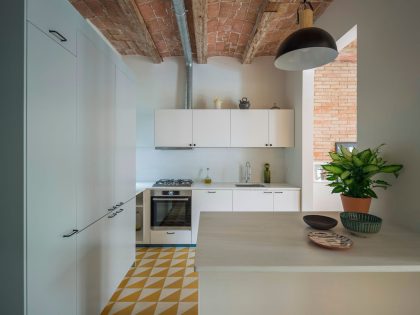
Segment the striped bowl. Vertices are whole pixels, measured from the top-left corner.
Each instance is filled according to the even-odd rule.
[[[369,234],[378,233],[381,228],[382,220],[381,218],[371,214],[355,212],[340,212],[340,218],[343,225],[346,229],[352,232],[361,233],[365,233]]]

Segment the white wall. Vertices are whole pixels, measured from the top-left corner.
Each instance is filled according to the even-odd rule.
[[[291,184],[298,186],[302,188],[301,203],[303,211],[313,211],[313,190],[312,181],[313,177],[312,169],[313,159],[312,155],[313,147],[313,123],[312,119],[313,115],[313,79],[314,81],[313,69],[301,72],[285,72],[286,80],[286,101],[295,111],[295,147],[285,152],[285,160],[286,168],[285,181]]]
[[[140,97],[137,108],[137,181],[153,181],[159,178],[181,178],[188,177],[196,180],[205,176],[205,168],[209,167],[211,171],[210,175],[214,181],[237,181],[241,179],[241,165],[250,160],[253,170],[252,180],[262,182],[263,164],[267,162],[272,165],[272,182],[280,182],[284,180],[284,153],[285,149],[240,149],[236,148],[220,149],[168,150],[154,150],[154,110],[161,108],[183,108],[185,83],[185,65],[182,57],[165,58],[164,62],[160,64],[152,64],[147,58],[136,56],[125,57],[125,61],[138,77]],[[213,57],[208,59],[208,64],[202,65],[194,64],[193,83],[193,108],[214,108],[213,99],[218,97],[224,100],[224,108],[236,108],[239,99],[245,96],[250,99],[252,108],[270,108],[274,103],[283,108],[291,108],[285,98],[285,84],[284,73],[274,68],[272,57],[259,57],[250,65],[242,65],[237,59],[225,57]]]
[[[313,181],[313,211],[342,211],[342,206],[341,199],[339,194],[331,194],[332,187],[327,186],[328,182],[317,182]]]
[[[295,114],[295,146],[285,152],[285,159],[287,166],[285,178],[288,183],[301,187],[302,183],[302,95],[303,77],[302,72],[284,72],[286,77],[286,102],[290,104],[294,108]]]
[[[390,189],[379,194],[379,200],[372,203],[372,212],[389,219],[420,231],[420,205],[418,201],[418,179],[420,175],[420,61],[420,38],[418,32],[420,21],[417,13],[420,9],[420,3],[416,0],[405,0],[403,8],[400,1],[358,0],[335,0],[317,21],[316,25],[327,30],[337,39],[357,24],[358,37],[358,141],[361,147],[375,146],[381,143],[386,143],[384,154],[387,161],[404,164],[405,168],[397,182],[391,179],[394,184]]]

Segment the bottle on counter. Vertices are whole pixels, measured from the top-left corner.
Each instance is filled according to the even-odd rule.
[[[205,169],[207,170],[206,177],[204,179],[204,183],[207,184],[211,184],[212,182],[212,181],[209,175],[209,168]]]
[[[271,178],[270,165],[269,163],[265,163],[264,166],[264,183],[269,183],[271,182]]]

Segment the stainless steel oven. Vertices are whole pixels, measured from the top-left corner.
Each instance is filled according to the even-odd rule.
[[[151,229],[155,230],[164,229],[191,229],[191,196],[192,194],[190,190],[152,190],[151,195]]]

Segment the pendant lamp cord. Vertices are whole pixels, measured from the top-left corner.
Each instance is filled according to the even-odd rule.
[[[303,1],[299,6],[297,10],[297,24],[301,23],[300,22],[299,13],[299,11],[303,5],[303,9],[305,9],[309,7],[313,12],[314,10],[314,9],[310,1],[304,0]]]

